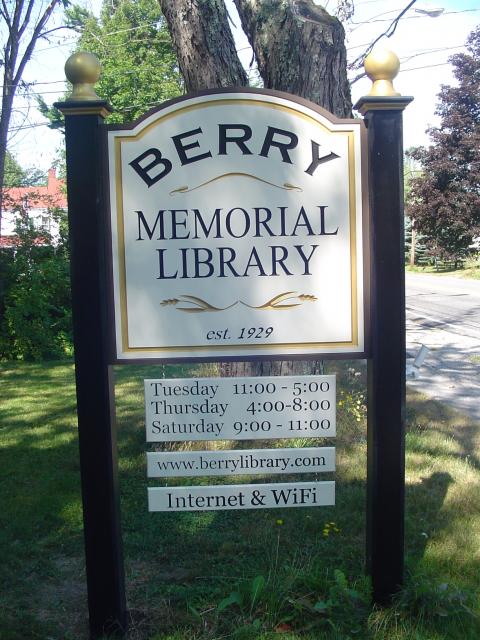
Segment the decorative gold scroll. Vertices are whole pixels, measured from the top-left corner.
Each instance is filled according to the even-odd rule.
[[[223,174],[213,178],[201,184],[191,188],[187,186],[183,186],[173,190],[168,194],[172,196],[179,193],[189,193],[226,177],[247,177],[269,185],[279,189],[301,192],[304,191],[299,187],[286,182],[282,185],[279,185],[253,175],[247,173],[237,172],[231,172],[229,173]]]
[[[314,302],[318,299],[314,295],[308,294],[298,294],[295,292],[285,292],[274,297],[263,304],[258,306],[251,305],[241,300],[239,300],[225,307],[217,307],[198,297],[187,295],[182,295],[177,298],[166,299],[160,302],[160,306],[176,306],[177,310],[189,313],[217,312],[224,311],[240,304],[252,309],[261,310],[272,310],[277,311],[290,309],[301,305],[306,302]],[[190,307],[178,307],[177,304],[188,304],[193,305]],[[286,303],[290,300],[297,300],[297,302]]]

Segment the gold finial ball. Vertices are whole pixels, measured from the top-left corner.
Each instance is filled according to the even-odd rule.
[[[73,88],[72,94],[69,99],[70,101],[81,100],[101,100],[96,94],[93,87],[100,77],[101,69],[101,64],[97,57],[93,54],[84,51],[72,54],[65,63],[65,73],[68,80],[72,83]]]
[[[398,74],[400,67],[400,63],[399,59],[395,53],[387,49],[377,48],[366,57],[364,62],[364,66],[366,74],[372,80],[373,85],[369,95],[384,96],[401,95],[393,88],[393,80]]]
[[[100,77],[101,67],[99,60],[95,55],[88,52],[78,52],[71,55],[66,62],[65,69],[66,77],[73,85],[82,83],[95,84]]]

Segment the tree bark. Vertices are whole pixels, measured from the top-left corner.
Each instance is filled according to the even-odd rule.
[[[187,93],[211,88],[248,85],[247,75],[241,64],[236,52],[235,45],[228,21],[228,15],[223,0],[159,0],[162,11],[166,19],[177,55],[181,72],[184,77]]]
[[[255,53],[258,67],[266,88],[281,90],[306,98],[323,107],[338,117],[351,117],[352,109],[350,91],[347,75],[347,62],[344,29],[340,22],[310,0],[234,0],[245,32]]]

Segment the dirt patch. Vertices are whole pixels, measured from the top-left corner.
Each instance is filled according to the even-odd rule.
[[[46,623],[55,623],[56,632],[48,640],[88,640],[88,614],[86,580],[84,562],[83,558],[75,557],[57,556],[51,560],[54,567],[53,573],[48,579],[43,578],[39,582],[43,586],[37,592],[36,602],[31,603],[34,609],[32,612],[39,621]]]

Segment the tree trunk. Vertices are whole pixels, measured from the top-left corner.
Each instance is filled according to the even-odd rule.
[[[265,87],[289,92],[309,99],[340,117],[351,117],[351,101],[346,69],[346,53],[344,43],[344,31],[340,22],[310,0],[234,0],[240,15],[243,27],[254,50]],[[159,0],[164,15],[167,20],[188,92],[209,88],[248,85],[247,77],[237,56],[223,0]],[[282,375],[322,373],[324,364],[297,360],[276,362],[266,361],[223,363],[220,367],[221,374],[227,376]]]
[[[248,85],[248,79],[236,53],[235,45],[228,21],[228,15],[223,0],[159,0],[162,11],[166,19],[179,62],[180,69],[184,78],[187,92],[192,92],[211,88]]]
[[[350,89],[347,77],[347,64],[344,29],[340,22],[310,0],[234,0],[245,32],[255,53],[259,70],[266,88],[281,90],[306,98],[323,107],[338,117],[351,117],[351,102]]]
[[[411,240],[410,261],[410,266],[415,266],[416,254],[415,256],[416,244],[416,230],[414,226],[414,222],[412,219],[411,236]]]
[[[5,165],[9,127],[13,105],[14,94],[8,91],[9,87],[7,87],[7,91],[4,90],[4,93],[2,101],[2,110],[0,118],[0,238],[2,235],[2,228],[4,197],[3,191],[5,180]],[[4,79],[5,84],[8,83]]]

